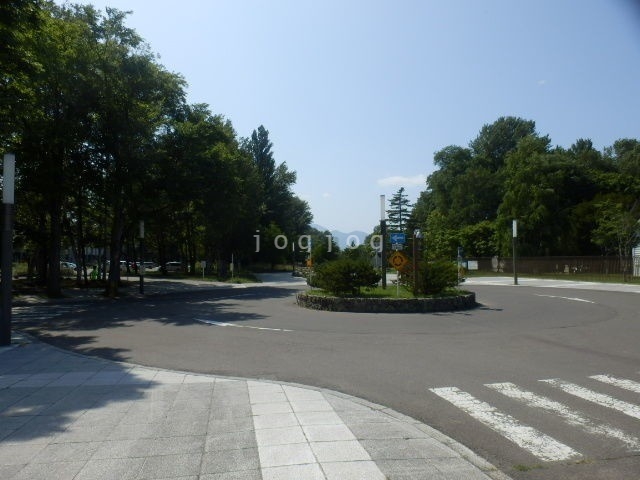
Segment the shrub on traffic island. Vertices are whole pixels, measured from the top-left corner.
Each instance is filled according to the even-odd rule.
[[[326,291],[338,296],[353,295],[358,295],[362,287],[375,287],[378,283],[381,277],[373,267],[365,260],[356,260],[348,258],[340,258],[340,259],[324,263],[318,266],[314,273],[313,284]]]

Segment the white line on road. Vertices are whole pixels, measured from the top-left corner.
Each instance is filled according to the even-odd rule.
[[[261,327],[246,325],[241,325],[230,323],[222,322],[218,322],[211,320],[202,319],[194,318],[196,321],[207,324],[218,326],[228,327],[247,328],[251,329],[271,331],[287,332],[291,332],[294,330],[274,328]]]
[[[609,437],[622,442],[633,451],[640,451],[640,440],[610,425],[597,423],[575,411],[563,404],[543,396],[538,395],[532,392],[521,389],[513,383],[502,383],[486,384],[486,386],[508,397],[522,402],[528,406],[534,408],[538,408],[556,414],[566,421],[568,424],[579,427],[591,434],[595,434]]]
[[[605,407],[613,409],[632,417],[640,419],[640,407],[638,406],[586,388],[580,386],[560,379],[546,379],[541,381],[549,384],[570,394]]]
[[[623,389],[624,389],[638,393],[640,393],[640,383],[631,380],[618,378],[608,375],[595,375],[588,377]]]
[[[523,424],[513,417],[500,411],[488,404],[477,399],[471,395],[454,387],[446,387],[444,388],[431,388],[432,392],[456,406],[484,424],[503,435],[508,439],[542,460],[547,461],[562,461],[574,458],[581,457],[580,453],[533,428]]]
[[[535,294],[535,295],[540,297],[555,298],[573,301],[588,303],[592,304],[597,303],[592,301],[575,297],[568,297],[551,295]]]

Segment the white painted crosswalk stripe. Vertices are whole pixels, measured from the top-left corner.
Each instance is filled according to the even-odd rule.
[[[482,423],[501,434],[522,448],[544,461],[563,461],[582,457],[579,453],[568,446],[537,430],[532,427],[523,424],[513,417],[496,409],[490,405],[455,387],[446,387],[444,388],[430,388],[432,392],[451,403]]]
[[[610,375],[595,375],[588,377],[593,379],[624,389],[638,393],[640,393],[640,383],[630,380],[617,378]]]
[[[597,423],[563,404],[543,396],[538,395],[532,392],[521,389],[513,383],[496,383],[494,384],[487,384],[486,386],[508,397],[522,402],[529,407],[536,408],[558,415],[568,424],[579,427],[588,433],[603,436],[617,440],[623,443],[632,451],[640,451],[640,440],[628,434],[621,430],[609,425]]]
[[[560,379],[546,379],[540,381],[551,385],[564,391],[565,392],[591,402],[620,412],[635,418],[640,419],[640,406],[616,399],[608,395],[600,393]]]

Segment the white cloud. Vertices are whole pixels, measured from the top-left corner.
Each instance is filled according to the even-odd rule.
[[[325,198],[330,198],[331,196],[331,194],[327,192],[326,192],[322,194],[322,197]]]
[[[398,186],[402,187],[413,186],[424,186],[426,181],[426,176],[423,174],[419,174],[414,176],[392,176],[376,180],[379,186]]]

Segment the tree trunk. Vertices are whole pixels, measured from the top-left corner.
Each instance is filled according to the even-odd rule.
[[[117,200],[114,210],[114,217],[111,235],[110,248],[110,257],[109,276],[107,281],[105,294],[109,297],[116,297],[118,294],[118,290],[120,283],[120,263],[122,251],[122,242],[124,227],[124,216],[122,202]]]
[[[48,253],[49,264],[47,280],[47,296],[52,297],[62,297],[60,275],[60,249],[62,233],[61,216],[61,209],[58,197],[51,200],[50,209],[50,233]]]

